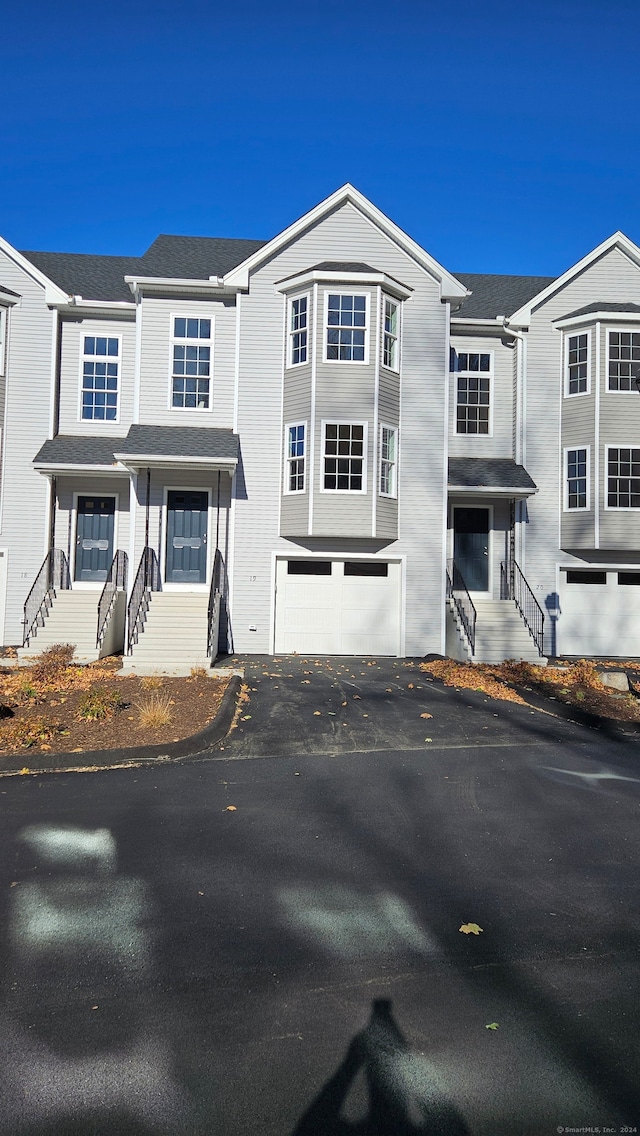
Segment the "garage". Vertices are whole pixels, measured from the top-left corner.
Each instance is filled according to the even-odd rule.
[[[348,559],[277,559],[275,621],[275,653],[339,655],[379,655],[396,656],[400,654],[401,566],[399,561]]]
[[[609,656],[628,658],[640,656],[640,570],[600,567],[596,569],[560,569],[560,609],[558,623],[558,653],[575,656]]]

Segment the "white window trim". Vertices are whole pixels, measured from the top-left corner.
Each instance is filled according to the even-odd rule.
[[[490,371],[477,371],[461,370],[451,371],[453,396],[453,419],[454,435],[458,437],[475,439],[480,438],[492,438],[494,431],[494,392],[495,388],[494,377],[495,351],[491,350],[472,350],[466,346],[460,349],[452,344],[451,348],[456,354],[463,353],[468,354],[489,355],[490,361]],[[472,433],[458,431],[457,413],[458,401],[457,381],[458,377],[482,377],[487,376],[489,380],[489,402],[488,433]]]
[[[394,298],[383,292],[382,295],[382,320],[381,333],[380,364],[383,369],[397,375],[400,373],[400,359],[402,316],[402,304]],[[396,357],[396,366],[391,366],[384,363],[385,327],[385,308],[386,302],[392,303],[395,307],[397,311]]]
[[[356,496],[367,495],[368,442],[368,422],[355,419],[347,419],[329,418],[321,420],[321,446],[322,446],[320,467],[319,488],[320,493],[331,495]],[[326,489],[324,486],[325,464],[326,453],[325,449],[326,441],[326,425],[349,426],[363,426],[363,469],[362,486],[361,490],[349,489]]]
[[[310,365],[311,349],[311,294],[306,292],[295,296],[289,297],[287,301],[287,349],[286,356],[288,369],[295,369]],[[306,298],[307,302],[307,357],[305,361],[297,363],[292,362],[293,350],[293,338],[296,333],[292,329],[292,310],[294,301],[298,301]]]
[[[634,384],[631,390],[612,390],[609,386],[610,337],[611,333],[631,333],[640,334],[640,326],[636,325],[635,327],[623,326],[606,328],[606,353],[605,357],[606,371],[604,378],[604,394],[617,397],[622,396],[633,396],[637,399],[640,395]]]
[[[0,305],[0,377],[5,376],[5,360],[7,347],[8,331],[8,315],[6,307]]]
[[[80,347],[77,421],[85,427],[95,425],[101,428],[105,426],[114,425],[120,422],[121,395],[122,385],[122,333],[106,334],[92,330],[88,331],[80,324]],[[116,415],[114,419],[83,418],[82,412],[84,381],[84,360],[100,360],[102,356],[91,355],[85,354],[84,343],[86,337],[96,338],[117,339],[118,343],[118,357],[104,356],[105,361],[111,360],[116,362],[118,368],[116,398]]]
[[[564,397],[568,399],[579,398],[587,396],[591,394],[591,371],[592,349],[592,328],[569,331],[564,332],[563,346],[564,360]],[[569,339],[582,335],[586,335],[587,339],[587,358],[586,362],[587,370],[587,383],[585,391],[569,393]]]
[[[170,334],[168,388],[168,408],[172,413],[200,415],[213,412],[213,380],[215,353],[214,348],[215,318],[213,314],[197,314],[193,312],[179,312],[170,312]],[[209,397],[209,407],[182,407],[173,405],[173,353],[174,345],[197,346],[206,346],[210,348]],[[194,319],[209,319],[211,326],[211,333],[208,339],[201,338],[175,337],[174,332],[174,322],[175,318]]]
[[[308,425],[306,420],[299,420],[286,423],[284,427],[284,476],[283,493],[287,496],[296,496],[306,494],[308,471]],[[304,448],[303,453],[304,467],[303,488],[293,490],[289,488],[290,476],[290,461],[299,459],[292,459],[289,454],[289,429],[301,426],[304,428]]]
[[[379,428],[378,495],[385,499],[397,499],[398,467],[398,427],[381,421]],[[383,460],[382,451],[382,438],[384,429],[391,431],[394,436],[395,455],[393,465],[392,491],[388,493],[383,492],[380,487],[381,483],[382,464]]]
[[[563,512],[570,514],[588,512],[591,508],[591,488],[590,484],[591,464],[591,445],[579,444],[563,447]],[[568,480],[568,454],[578,450],[586,450],[586,505],[572,508],[569,507],[568,500],[569,493]]]
[[[616,512],[629,512],[637,515],[640,514],[640,508],[632,506],[610,506],[608,503],[608,495],[609,467],[608,460],[609,450],[625,448],[634,449],[640,449],[640,438],[632,442],[618,442],[605,445],[604,450],[604,507],[605,511]]]
[[[324,294],[323,354],[323,362],[331,365],[344,366],[354,366],[359,367],[369,365],[371,308],[371,295],[369,291],[341,288],[327,288]],[[358,360],[328,359],[328,311],[329,295],[364,297],[366,302],[365,312],[364,360]],[[352,424],[361,424],[355,422]]]

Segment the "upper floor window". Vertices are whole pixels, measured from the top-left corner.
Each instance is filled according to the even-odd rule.
[[[379,491],[382,496],[396,497],[397,445],[397,429],[383,424],[380,429],[380,476]]]
[[[327,491],[365,492],[365,482],[366,426],[362,423],[332,423],[325,423],[323,428],[324,438],[323,473],[322,488]]]
[[[570,510],[588,508],[588,452],[586,447],[565,450],[565,509]]]
[[[289,493],[303,492],[305,488],[305,438],[306,428],[305,423],[298,423],[285,426],[286,440],[285,483],[285,491]]]
[[[118,337],[84,336],[84,342],[82,370],[81,411],[82,420],[116,421],[118,408],[118,390],[120,355],[120,341]]]
[[[367,317],[368,297],[364,295],[333,293],[327,295],[326,361],[337,361],[367,362]]]
[[[384,366],[394,371],[398,371],[398,352],[399,318],[400,305],[388,297],[384,297],[383,355],[382,360]]]
[[[481,353],[459,352],[451,350],[451,370],[456,373],[456,434],[489,434],[492,366],[492,353]]]
[[[608,373],[608,391],[633,391],[637,390],[635,380],[640,374],[640,332],[618,331],[609,331]]]
[[[289,313],[289,365],[293,366],[307,362],[308,346],[308,295],[290,300]]]
[[[568,336],[566,343],[566,395],[574,395],[588,392],[589,342],[589,336],[587,332],[576,335]]]
[[[607,504],[609,508],[632,509],[640,508],[640,448],[626,447],[608,447],[607,454]]]
[[[211,319],[191,317],[173,317],[172,368],[172,383],[171,404],[173,408],[196,409],[206,410],[210,408],[211,350]]]

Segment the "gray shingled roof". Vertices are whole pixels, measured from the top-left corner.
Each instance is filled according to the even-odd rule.
[[[64,291],[71,295],[79,295],[89,300],[123,301],[133,302],[132,294],[123,276],[139,271],[140,259],[132,257],[102,256],[87,254],[40,252],[27,251],[22,254]]]
[[[209,237],[188,237],[160,234],[141,259],[144,271],[137,269],[140,275],[193,279],[207,279],[211,276],[224,275],[264,245],[265,241]]]
[[[238,459],[238,436],[228,429],[137,425],[132,425],[126,438],[118,442],[114,451],[126,457],[159,456],[170,458],[205,458],[229,460]]]
[[[554,281],[554,277],[477,274],[460,273],[454,272],[454,276],[471,291],[472,295],[465,299],[461,309],[451,314],[458,318],[491,319],[501,315],[509,316],[516,311]]]
[[[308,271],[348,273],[373,273],[377,274],[379,270],[374,268],[367,264],[362,262],[353,262],[325,261],[312,266]]]
[[[114,449],[124,442],[124,438],[97,436],[76,436],[59,435],[46,441],[33,459],[34,464],[63,465],[115,465]]]
[[[636,314],[640,313],[640,305],[631,302],[621,303],[606,301],[600,301],[585,306],[559,318],[564,319],[569,319],[598,312],[625,313]]]
[[[530,489],[537,488],[526,469],[511,459],[499,458],[475,458],[461,457],[449,459],[449,486],[458,488],[463,487],[511,488]]]

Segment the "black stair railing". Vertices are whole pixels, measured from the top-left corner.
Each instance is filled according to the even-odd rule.
[[[52,547],[47,554],[24,604],[23,629],[23,646],[28,645],[31,635],[36,633],[38,627],[42,627],[58,590],[71,590],[71,582],[67,558],[62,550]]]
[[[220,620],[222,583],[224,564],[220,550],[216,549],[213,568],[208,607],[207,655],[213,664],[218,653],[218,641]]]
[[[105,583],[99,600],[98,609],[96,646],[99,651],[103,642],[118,592],[126,589],[128,569],[128,557],[126,552],[120,549],[116,552],[108,571]]]
[[[451,558],[447,563],[446,579],[447,583],[447,599],[453,603],[469,644],[471,654],[475,654],[476,610],[470,596],[463,577],[455,561]]]
[[[535,597],[524,575],[514,558],[501,563],[501,598],[513,600],[541,656],[544,652],[544,612]]]
[[[152,592],[161,590],[160,568],[157,556],[154,550],[147,546],[143,551],[134,582],[128,606],[127,621],[127,653],[131,654],[144,624],[149,607],[150,597]]]

